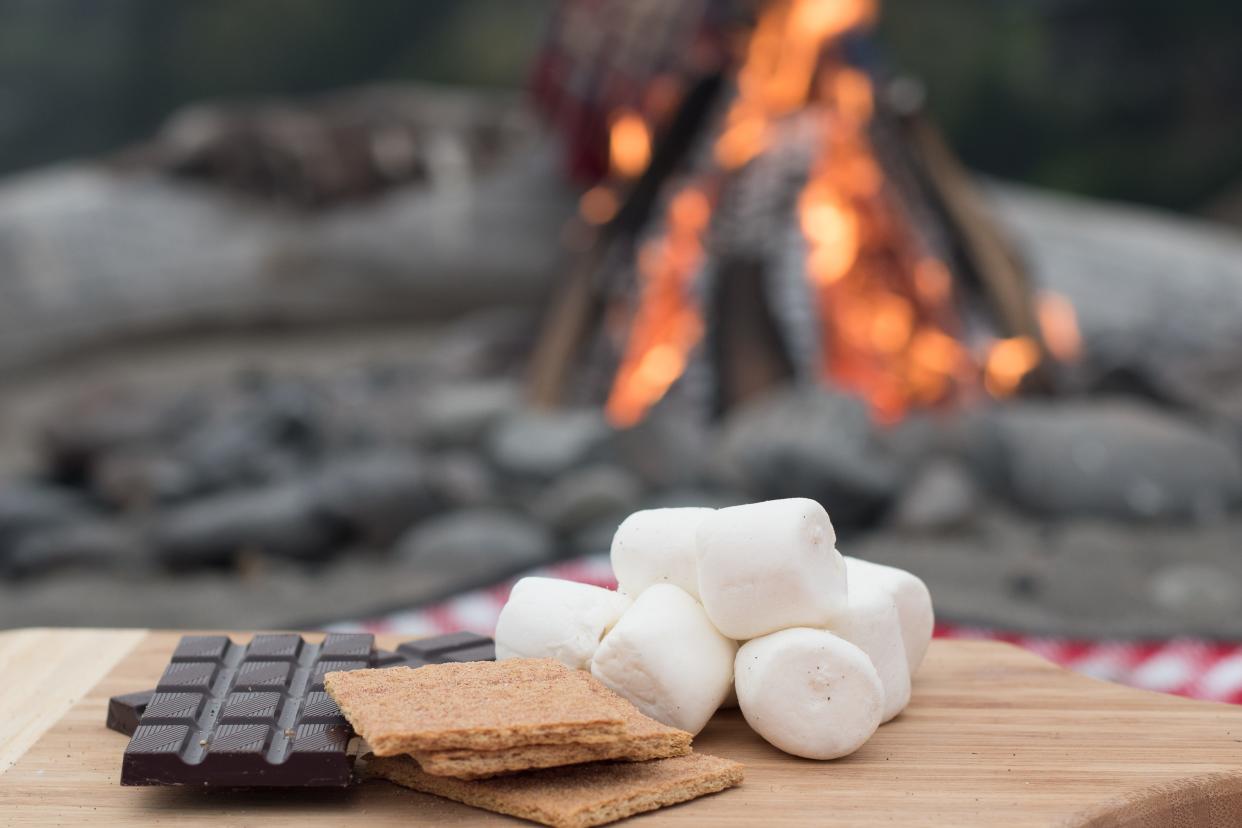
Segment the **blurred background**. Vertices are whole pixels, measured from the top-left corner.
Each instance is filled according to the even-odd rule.
[[[425,631],[450,599],[456,624],[488,632],[507,577],[555,565],[607,584],[606,552],[617,522],[634,509],[808,495],[822,501],[839,527],[841,551],[907,567],[926,579],[947,624],[1079,639],[1242,639],[1242,21],[1228,0],[1160,3],[1143,0],[707,0],[682,4],[606,0],[298,1],[0,0],[0,627],[52,624],[205,627],[371,626]]]

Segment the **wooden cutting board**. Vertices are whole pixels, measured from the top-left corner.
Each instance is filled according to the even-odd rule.
[[[1154,828],[1242,825],[1242,709],[1137,691],[1075,675],[1009,645],[990,642],[935,641],[916,679],[913,705],[853,756],[833,762],[802,761],[773,749],[749,731],[737,711],[720,713],[694,743],[697,750],[739,760],[748,767],[743,787],[634,819],[644,825],[797,826],[1048,826]],[[522,823],[373,780],[344,791],[211,792],[192,789],[119,787],[118,774],[126,738],[103,727],[108,697],[153,686],[180,635],[176,633],[108,630],[24,630],[0,634],[0,823],[5,826],[62,825],[149,825],[378,826],[458,825]],[[380,637],[380,646],[394,646],[397,639]]]

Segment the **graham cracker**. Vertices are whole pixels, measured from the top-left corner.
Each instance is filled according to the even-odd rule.
[[[614,705],[623,719],[624,729],[617,742],[596,744],[540,744],[490,751],[455,750],[420,752],[412,754],[422,768],[428,774],[465,779],[479,779],[506,773],[605,760],[644,761],[690,754],[692,734],[663,724],[646,716],[629,702],[599,683],[595,690]]]
[[[618,743],[626,725],[617,705],[597,692],[598,681],[585,672],[573,670],[552,659],[514,659],[497,662],[474,662],[327,673],[324,686],[351,724],[378,756],[456,749],[499,750],[530,745]]]
[[[689,800],[741,784],[744,768],[740,763],[717,757],[693,753],[683,756],[646,762],[584,764],[471,781],[427,774],[409,757],[367,758],[365,773],[423,792],[433,794],[487,810],[535,821],[556,828],[587,828],[612,822],[636,814]]]

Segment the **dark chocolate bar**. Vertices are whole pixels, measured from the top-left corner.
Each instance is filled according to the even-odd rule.
[[[122,762],[121,785],[190,785],[214,787],[348,786],[354,757],[348,746],[354,733],[322,686],[325,673],[340,670],[495,659],[492,639],[468,633],[456,633],[401,644],[396,652],[374,649],[371,634],[328,634],[319,645],[292,634],[255,636],[249,644],[239,645],[222,636],[187,636],[181,640],[155,690],[112,697],[108,712],[108,727],[133,735]]]
[[[344,786],[350,783],[353,758],[348,749],[353,732],[323,688],[323,675],[331,671],[370,668],[374,650],[371,634],[330,634],[318,645],[294,634],[257,635],[247,644],[239,645],[224,636],[189,636],[182,638],[141,717],[123,757],[121,785],[298,786]]]
[[[140,692],[117,695],[111,698],[109,702],[106,725],[110,729],[131,736],[137,727],[142,715],[155,692],[154,689]]]

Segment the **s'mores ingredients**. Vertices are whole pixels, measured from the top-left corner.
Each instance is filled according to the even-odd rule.
[[[697,734],[723,702],[730,688],[737,645],[714,627],[701,606],[684,590],[668,584],[657,584],[646,589],[603,640],[593,659],[591,671],[603,683],[634,703],[643,713],[665,724]]]
[[[934,610],[929,590],[921,579],[908,571],[851,557],[845,559],[851,590],[855,584],[867,583],[876,585],[890,593],[894,598],[901,621],[902,633],[910,674],[914,674],[922,662],[931,640],[934,629]]]
[[[512,590],[498,620],[495,635],[497,659],[520,658],[554,658],[572,669],[589,670],[591,660],[603,637],[633,602],[621,593],[590,585],[550,578],[529,577],[519,580]]]
[[[863,745],[880,725],[884,707],[884,690],[879,676],[869,657],[855,645],[825,630],[793,627],[746,642],[739,650],[736,659],[736,687],[742,713],[751,728],[773,745],[787,753],[811,759],[834,759],[851,753]]]
[[[747,640],[793,626],[824,627],[847,609],[846,565],[835,547],[836,534],[823,506],[803,497],[724,508],[706,517],[697,529],[699,596],[708,615],[720,633],[737,640]]]
[[[495,662],[474,662],[327,673],[324,686],[358,734],[368,742],[376,756],[383,756],[449,749],[499,750],[525,745],[612,743],[623,737],[626,722],[616,705],[597,691],[597,682],[586,672],[572,670],[552,659],[520,659]]]
[[[611,547],[611,564],[621,592],[635,597],[648,587],[657,584],[670,584],[681,588],[698,600],[698,575],[696,557],[696,533],[700,523],[714,511],[708,508],[684,507],[651,509],[633,513],[621,523],[614,536]]]
[[[883,685],[885,698],[882,722],[887,722],[902,712],[909,702],[911,693],[911,679],[896,602],[892,595],[873,582],[865,581],[850,584],[848,610],[829,627],[832,632],[862,649],[874,665]]]
[[[742,783],[744,769],[740,763],[717,757],[694,753],[674,758],[623,764],[597,763],[508,775],[484,780],[469,781],[428,774],[410,757],[368,758],[365,773],[404,786],[488,810],[537,822],[556,828],[588,828],[714,793]]]

